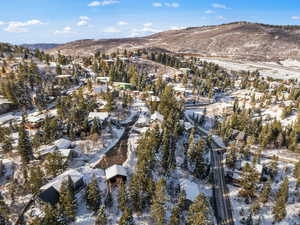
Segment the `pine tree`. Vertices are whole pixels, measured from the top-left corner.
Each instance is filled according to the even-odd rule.
[[[26,130],[25,129],[24,120],[21,124],[21,125],[19,128],[19,132],[18,147],[18,151],[22,159],[23,163],[27,163],[31,160],[33,155],[32,151],[32,147],[31,142],[28,135]]]
[[[95,117],[92,124],[91,133],[92,134],[99,134],[100,136],[101,132],[101,126],[100,121],[96,118]]]
[[[180,225],[180,215],[181,211],[179,207],[177,206],[179,205],[177,205],[173,207],[172,212],[169,223],[169,225]]]
[[[5,168],[2,160],[0,160],[0,178],[4,175],[5,171]]]
[[[61,186],[60,191],[60,196],[59,200],[62,211],[68,221],[74,221],[76,212],[76,204],[74,192],[74,185],[72,180],[69,175],[68,179],[64,180]]]
[[[45,159],[45,168],[47,172],[50,176],[54,177],[58,175],[64,170],[65,166],[63,161],[63,157],[60,152],[55,151],[55,152],[48,154]]]
[[[288,199],[289,189],[288,186],[289,183],[288,178],[285,178],[285,179],[280,186],[279,190],[276,195],[276,200],[275,205],[273,209],[274,218],[275,222],[279,222],[280,221],[286,217],[286,203]]]
[[[92,179],[92,180],[87,186],[86,195],[86,199],[87,203],[89,206],[93,211],[97,211],[99,209],[101,202],[101,193],[98,184],[97,179],[94,175]]]
[[[203,177],[203,174],[205,170],[204,160],[203,156],[204,148],[204,142],[201,140],[199,140],[195,148],[195,153],[193,157],[193,160],[195,164],[195,168],[194,172],[197,177],[199,178]]]
[[[4,200],[2,195],[1,194],[0,192],[0,225],[7,225],[9,224],[8,219],[9,213],[9,209]]]
[[[113,199],[110,192],[108,192],[107,198],[105,200],[105,206],[109,208],[111,208],[113,205]]]
[[[107,222],[107,218],[105,213],[105,209],[103,205],[99,210],[96,218],[95,225],[105,225],[109,224]]]
[[[133,218],[131,209],[127,208],[126,208],[123,214],[120,219],[119,224],[120,225],[135,225],[134,220]]]
[[[139,179],[137,175],[138,174],[134,174],[130,182],[129,187],[129,197],[134,211],[137,212],[141,212],[142,208],[142,204],[140,194],[140,188]]]
[[[122,181],[120,188],[119,187],[118,199],[118,203],[119,205],[118,204],[119,209],[123,212],[125,212],[127,200],[127,196],[125,184]]]
[[[57,208],[52,206],[48,204],[47,204],[44,209],[45,216],[44,217],[43,221],[43,225],[65,225],[65,224],[61,218],[61,216],[58,209]]]
[[[283,197],[280,197],[276,199],[275,205],[273,209],[274,219],[275,222],[278,222],[285,218],[286,214],[286,212],[285,201]]]
[[[264,203],[268,202],[269,196],[271,192],[271,184],[272,183],[269,182],[265,183],[262,190],[260,194],[260,200],[263,204]]]
[[[5,136],[4,139],[3,143],[1,147],[3,151],[4,154],[6,154],[12,151],[13,147],[13,141],[11,137],[7,136]]]
[[[34,217],[33,220],[28,224],[31,225],[38,225],[42,224],[42,219],[38,217]]]
[[[188,213],[188,217],[187,219],[188,225],[206,225],[211,224],[208,218],[208,208],[206,200],[204,195],[202,194],[200,194],[196,199],[194,203],[190,206]]]
[[[38,165],[37,167],[33,167],[30,169],[29,178],[29,182],[28,180],[29,187],[32,193],[37,193],[40,189],[40,188],[44,183],[44,175],[40,167]]]
[[[166,198],[165,181],[164,179],[160,179],[158,183],[156,184],[155,193],[152,201],[151,210],[151,214],[152,218],[157,225],[164,225],[165,223],[165,216],[166,212],[165,205]]]
[[[189,145],[188,152],[188,156],[190,160],[193,159],[193,158],[195,154],[195,148],[194,133],[194,129],[193,129],[189,137]]]
[[[168,167],[169,167],[168,161],[170,153],[170,146],[171,148],[170,143],[171,145],[170,140],[171,138],[169,130],[165,128],[164,131],[162,143],[162,152],[163,154],[161,164],[165,171],[166,172],[168,171]]]
[[[256,187],[256,186],[258,182],[258,175],[256,171],[251,167],[249,163],[247,163],[244,167],[242,171],[242,175],[240,182],[241,188],[240,193],[239,191],[240,196],[247,198],[248,200],[253,198],[255,197]]]
[[[180,210],[181,211],[185,210],[186,202],[186,194],[185,190],[181,190],[179,194],[178,201],[178,203],[177,203]]]

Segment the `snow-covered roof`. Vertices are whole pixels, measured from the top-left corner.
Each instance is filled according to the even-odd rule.
[[[255,164],[254,169],[259,173],[261,173],[263,169],[263,165],[259,164]],[[253,167],[253,164],[252,166],[251,162],[243,160],[241,163],[241,167],[243,168],[247,165],[245,164],[248,164]]]
[[[59,193],[60,189],[60,188],[63,182],[70,176],[74,184],[75,183],[77,182],[84,177],[83,176],[80,172],[76,171],[78,170],[71,169],[58,176],[52,180],[52,181],[45,185],[41,187],[41,190],[45,190],[51,187],[55,188]]]
[[[96,77],[97,81],[105,82],[109,82],[110,81],[110,77],[97,77],[97,79]]]
[[[3,104],[12,104],[12,102],[4,98],[0,97],[0,105]]]
[[[198,187],[197,183],[193,182],[188,179],[180,179],[180,186],[182,190],[185,190],[186,194],[186,198],[189,200],[194,201],[196,198],[200,193],[199,187]]]
[[[106,180],[108,180],[114,177],[119,175],[127,177],[125,176],[127,176],[127,172],[125,168],[122,166],[118,165],[114,165],[105,170],[106,176]]]
[[[73,143],[69,140],[62,138],[54,142],[55,146],[59,149],[68,149],[72,144]]]
[[[43,145],[39,147],[36,152],[38,155],[43,155],[53,152],[56,148],[56,146],[54,145]]]
[[[194,126],[189,122],[184,122],[184,126],[186,130],[192,129]]]
[[[173,86],[173,90],[177,92],[185,92],[187,89],[183,87],[175,86]]]
[[[45,119],[46,117],[46,115],[42,114],[38,115],[35,116],[34,114],[33,116],[29,115],[27,121],[28,119],[28,122],[32,123],[36,123],[41,121]]]
[[[149,118],[145,116],[140,116],[137,122],[135,123],[140,124],[147,124],[149,122]]]
[[[157,112],[153,112],[155,113],[151,115],[151,120],[153,120],[156,121],[154,120],[163,121],[164,119],[163,114],[162,116],[159,112],[155,111]]]
[[[88,118],[90,120],[92,120],[96,118],[96,119],[103,120],[107,119],[109,117],[109,113],[107,112],[90,112]]]
[[[157,96],[149,96],[151,97],[147,98],[147,101],[158,102],[160,101],[160,98]]]
[[[99,85],[101,86],[98,86],[94,88],[94,92],[97,94],[102,93],[107,91],[107,86],[103,85]]]
[[[5,115],[1,115],[0,118],[0,124],[5,123],[7,122],[16,119],[14,118],[16,117],[11,114],[7,114]]]
[[[57,75],[56,78],[67,78],[72,77],[72,75]]]

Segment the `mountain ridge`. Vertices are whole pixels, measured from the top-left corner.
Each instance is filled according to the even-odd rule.
[[[89,55],[98,52],[103,52],[110,53],[122,49],[132,50],[148,48],[156,48],[176,53],[193,54],[197,54],[205,56],[224,57],[235,59],[248,59],[258,61],[277,61],[287,59],[293,59],[300,60],[300,26],[280,25],[273,25],[245,22],[233,22],[235,23],[197,27],[193,27],[177,30],[169,30],[143,37],[110,39],[102,39],[96,40],[88,39],[75,41],[64,44],[48,50],[48,52],[53,54],[59,51],[63,54],[70,55]]]

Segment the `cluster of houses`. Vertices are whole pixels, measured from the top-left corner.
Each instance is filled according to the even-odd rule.
[[[38,195],[38,199],[43,202],[55,205],[59,200],[61,188],[62,183],[66,181],[67,179],[71,179],[75,192],[79,192],[86,184],[84,175],[76,169],[70,169],[61,174],[45,185],[41,187]],[[126,182],[127,176],[127,171],[123,166],[119,165],[113,165],[105,170],[105,177],[107,185],[109,191],[111,191],[113,187],[120,185],[122,182]]]

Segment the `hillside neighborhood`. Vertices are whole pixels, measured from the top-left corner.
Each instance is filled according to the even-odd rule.
[[[296,79],[282,79],[262,74],[258,71],[234,70],[218,63],[206,61],[201,56],[178,53],[167,53],[154,48],[131,50],[124,49],[108,54],[104,52],[81,56],[64,55],[60,51],[50,54],[40,50],[0,43],[0,225],[55,225],[66,224],[79,225],[134,224],[181,225],[186,224],[299,225],[300,217],[300,82]]]

